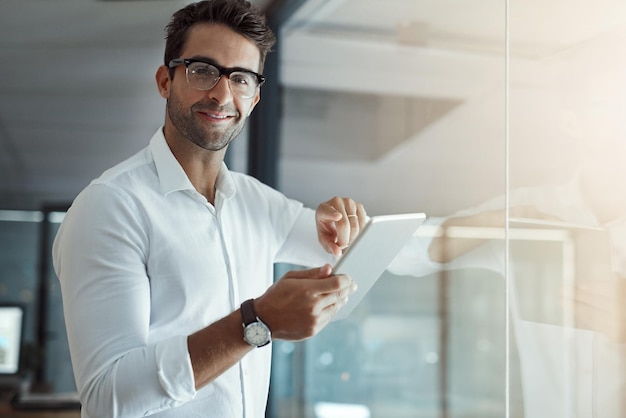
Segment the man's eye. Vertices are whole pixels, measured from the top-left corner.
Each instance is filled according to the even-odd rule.
[[[206,77],[217,77],[218,73],[219,73],[215,68],[208,66],[195,66],[191,68],[190,67],[191,72],[199,76]]]
[[[247,74],[243,73],[232,73],[230,77],[230,80],[235,83],[245,85],[252,85],[253,81],[251,76]]]

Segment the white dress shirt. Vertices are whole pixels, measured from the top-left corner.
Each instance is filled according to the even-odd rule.
[[[53,246],[54,267],[61,283],[65,317],[74,373],[82,404],[82,417],[139,417],[149,415],[161,417],[264,417],[269,385],[271,346],[256,349],[210,384],[196,391],[187,345],[187,336],[236,310],[243,300],[259,296],[273,283],[273,263],[280,262],[317,266],[333,260],[318,245],[313,211],[244,174],[229,172],[224,164],[217,179],[215,206],[196,190],[171,152],[160,128],[145,149],[106,172],[79,194],[62,223]]]

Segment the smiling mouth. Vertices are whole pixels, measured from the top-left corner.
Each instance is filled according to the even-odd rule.
[[[198,112],[201,117],[202,115],[203,119],[206,119],[214,121],[225,121],[230,119],[234,117],[234,115],[216,113],[206,112]]]

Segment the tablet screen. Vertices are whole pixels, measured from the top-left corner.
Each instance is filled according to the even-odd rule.
[[[376,216],[371,217],[354,242],[335,264],[332,271],[336,274],[346,274],[356,281],[358,288],[356,292],[350,296],[348,302],[335,316],[333,320],[346,318],[360,302],[400,251],[406,244],[426,218],[425,213],[410,213],[410,214]]]

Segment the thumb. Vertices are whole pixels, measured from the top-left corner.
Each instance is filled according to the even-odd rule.
[[[320,267],[310,269],[300,270],[295,270],[288,272],[287,276],[293,279],[308,279],[325,278],[331,275],[332,271],[330,264],[326,264]]]
[[[329,265],[331,264],[325,264],[325,265],[319,268],[318,274],[318,278],[324,278],[329,277],[332,273],[332,267]]]

